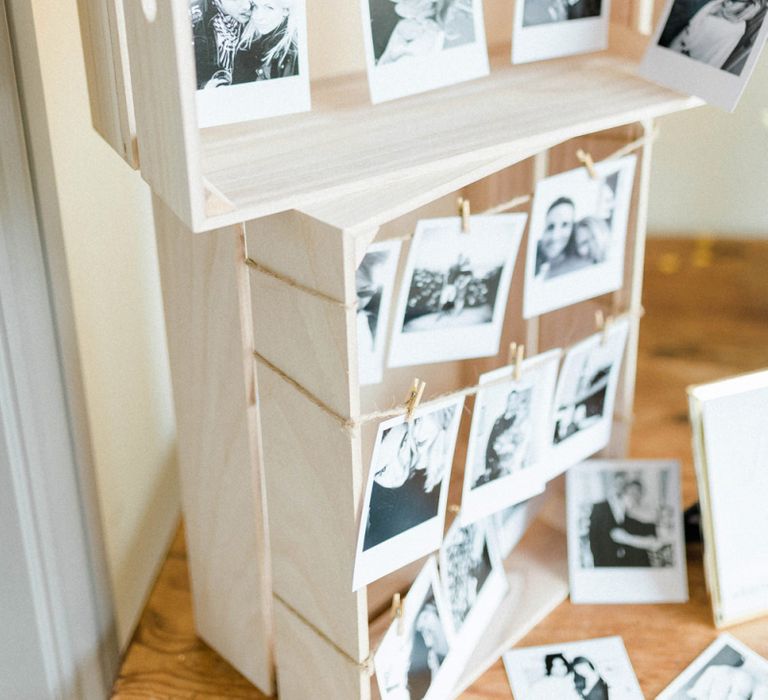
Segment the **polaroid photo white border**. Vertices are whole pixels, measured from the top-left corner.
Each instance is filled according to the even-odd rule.
[[[448,493],[453,459],[464,402],[464,398],[460,396],[426,404],[414,412],[413,421],[448,408],[455,410],[445,433],[445,467],[439,487],[440,491],[437,512],[435,516],[364,550],[366,532],[371,502],[376,466],[379,458],[384,432],[407,422],[405,414],[379,423],[360,519],[352,590],[357,591],[362,587],[439,549],[443,539]]]
[[[358,290],[358,308],[357,312],[358,328],[357,340],[358,350],[358,373],[360,386],[379,384],[383,378],[383,368],[389,330],[389,322],[393,299],[396,277],[400,259],[401,241],[393,240],[371,244],[368,248],[358,270],[364,265],[367,257],[372,254],[387,253],[386,261],[382,263],[381,282],[381,294],[374,336],[371,342],[371,352],[366,352],[363,339],[371,335],[368,329],[360,330],[360,324],[364,321],[368,323],[364,310],[359,308],[360,299]]]
[[[727,647],[743,657],[744,661],[742,668],[748,668],[754,680],[756,674],[768,694],[768,660],[755,652],[730,634],[724,633],[718,636],[674,681],[657,696],[655,700],[687,700],[692,697],[688,693],[703,674],[720,653]],[[693,686],[687,687],[693,682]],[[760,695],[761,698],[768,695]]]
[[[460,217],[438,218],[418,221],[411,244],[405,269],[402,278],[394,320],[388,363],[389,368],[493,356],[498,353],[510,287],[521,240],[527,218],[527,214],[505,214],[493,216],[474,216],[470,218],[470,230],[462,233]],[[404,325],[412,280],[421,248],[432,233],[445,236],[446,243],[453,242],[461,255],[461,245],[477,243],[485,236],[494,237],[489,250],[499,251],[499,240],[505,240],[502,272],[497,288],[491,321],[483,324],[463,325],[434,330],[404,331]]]
[[[503,655],[503,662],[512,691],[516,700],[527,700],[531,697],[533,683],[542,680],[550,681],[551,677],[544,675],[532,680],[530,670],[534,666],[543,668],[547,656],[562,655],[568,663],[581,656],[589,660],[598,675],[611,689],[610,697],[622,700],[645,700],[622,639],[618,636],[601,638],[534,647],[514,648]],[[542,688],[536,688],[537,697],[561,697],[561,693],[551,686],[546,691]],[[601,661],[594,661],[597,656]]]
[[[575,466],[567,472],[566,490],[568,533],[568,553],[571,602],[578,604],[629,603],[682,603],[688,600],[686,557],[680,489],[680,465],[674,461],[636,460],[591,460]],[[657,477],[663,472],[667,473],[666,505],[670,509],[666,514],[666,540],[672,551],[673,563],[667,567],[639,566],[629,567],[601,565],[587,568],[581,562],[579,523],[584,514],[579,510],[583,502],[585,480],[603,473],[614,475],[625,471],[630,481]],[[601,501],[592,503],[592,512],[599,505],[595,520],[610,506],[606,494]],[[600,539],[595,538],[595,545],[599,546]],[[592,521],[590,514],[590,534]],[[603,537],[611,535],[603,532]]]
[[[569,349],[562,366],[554,399],[551,435],[553,442],[550,452],[548,480],[554,478],[568,468],[583,461],[608,445],[612,430],[614,409],[619,377],[622,368],[629,328],[629,320],[620,318],[605,331],[592,335]],[[556,443],[554,441],[558,423],[558,413],[565,399],[564,393],[570,389],[564,383],[574,375],[578,364],[582,364],[585,357],[593,358],[598,354],[606,362],[611,361],[602,412],[599,420]]]
[[[196,91],[197,118],[199,128],[212,127],[309,111],[311,107],[309,61],[307,34],[307,15],[306,0],[294,0],[294,10],[299,13],[297,25],[298,39],[299,70],[297,75],[226,86],[200,89]]]
[[[600,16],[574,19],[528,26],[524,26],[524,10],[526,0],[517,0],[515,4],[514,25],[512,44],[512,63],[517,64],[603,50],[608,47],[611,0],[602,0]]]
[[[482,375],[479,380],[480,388],[476,396],[468,444],[460,516],[463,525],[470,524],[505,508],[527,500],[545,490],[547,459],[551,443],[550,418],[562,349],[556,349],[528,359],[521,364],[521,381],[514,380],[514,367],[504,367]],[[532,461],[522,469],[473,488],[477,477],[474,467],[479,461],[485,462],[487,440],[495,422],[484,414],[488,402],[500,394],[508,395],[512,390],[523,391],[531,390],[530,409],[528,419],[533,426],[529,451]],[[498,384],[506,378],[508,383]]]
[[[753,72],[768,35],[768,16],[764,19],[751,50],[748,58],[739,76],[678,52],[670,48],[661,46],[659,42],[676,0],[668,0],[666,6],[639,67],[639,74],[647,79],[674,90],[699,97],[708,103],[728,111],[734,110]]]
[[[508,583],[502,560],[493,540],[488,535],[487,529],[483,523],[475,523],[467,527],[476,529],[477,536],[481,537],[487,550],[490,564],[490,571],[467,615],[461,623],[457,624],[451,605],[451,593],[449,589],[448,576],[449,567],[448,550],[464,528],[457,518],[448,531],[439,553],[440,580],[443,587],[443,598],[449,613],[449,626],[452,642],[450,657],[451,664],[457,667],[457,671],[461,671],[482,637],[508,590]]]
[[[523,538],[528,528],[538,514],[546,499],[546,494],[542,493],[525,502],[517,504],[501,511],[496,512],[486,520],[486,526],[500,556],[504,561],[508,557]]]
[[[416,94],[486,76],[490,73],[482,0],[472,0],[475,41],[465,45],[444,49],[429,55],[416,57],[405,57],[395,62],[377,66],[374,53],[370,1],[389,2],[393,0],[360,0],[370,95],[374,104]]]
[[[593,181],[586,168],[581,167],[541,180],[537,185],[531,211],[527,252],[523,316],[527,319],[620,289],[623,285],[627,231],[637,159],[634,154],[619,159],[603,161],[594,166],[600,179]],[[604,261],[548,279],[545,274],[536,271],[539,245],[546,225],[549,207],[561,197],[569,197],[576,205],[574,212],[574,237],[577,220],[591,214],[592,208],[584,208],[582,199],[594,197],[596,207],[601,196],[600,187],[607,187],[603,181],[615,174],[617,178],[608,254]]]
[[[418,617],[431,590],[433,595],[438,618],[442,625],[447,645],[446,654],[436,675],[432,680],[428,692],[423,696],[423,700],[439,700],[446,697],[453,685],[450,675],[451,665],[447,663],[451,649],[450,629],[446,626],[451,615],[443,600],[441,586],[437,571],[436,556],[431,556],[426,562],[411,587],[403,602],[403,618],[392,623],[374,654],[374,667],[381,700],[401,700],[404,686],[402,682],[394,686],[388,680],[390,671],[397,677],[407,677],[408,668],[403,668],[402,664],[407,660],[402,653],[403,642],[415,636]]]

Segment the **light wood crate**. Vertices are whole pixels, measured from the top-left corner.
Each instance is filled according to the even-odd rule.
[[[186,0],[160,0],[156,20],[148,22],[140,0],[126,2],[126,35],[121,32],[120,0],[80,0],[82,25],[109,30],[84,32],[94,125],[152,186],[178,431],[183,502],[197,630],[202,637],[264,692],[278,691],[287,700],[321,697],[355,700],[376,696],[367,661],[388,623],[392,593],[405,591],[418,570],[418,562],[356,593],[350,591],[358,521],[376,425],[349,430],[339,422],[401,402],[415,374],[427,381],[427,397],[476,383],[479,374],[504,363],[510,341],[526,342],[529,354],[574,342],[594,331],[594,311],[633,312],[609,455],[626,454],[634,387],[651,146],[641,148],[628,235],[624,284],[621,291],[527,321],[522,320],[523,253],[517,261],[499,357],[386,371],[382,385],[360,388],[357,377],[355,270],[370,243],[411,233],[417,218],[455,215],[457,195],[470,198],[474,213],[532,190],[539,178],[578,166],[575,151],[583,147],[597,160],[653,130],[654,117],[698,105],[699,101],[653,85],[632,74],[654,12],[650,0],[613,1],[611,51],[521,66],[508,66],[508,46],[494,52],[491,77],[372,107],[362,73],[314,82],[312,113],[206,130],[196,128],[193,54]],[[507,562],[511,591],[459,682],[457,694],[568,594],[561,484],[555,484],[543,513]],[[458,503],[468,423],[465,419],[455,460],[450,503]],[[510,4],[486,0],[490,28],[512,26],[495,20],[490,4],[511,15]],[[335,37],[309,36],[317,51],[330,50]],[[246,249],[259,268],[245,264]],[[322,16],[322,2],[311,13]]]

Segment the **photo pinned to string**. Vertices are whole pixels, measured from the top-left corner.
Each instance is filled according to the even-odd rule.
[[[411,244],[396,309],[388,363],[390,368],[490,356],[498,354],[502,328],[515,262],[527,218],[524,213],[469,216],[468,231],[465,216],[424,220],[418,222]]]
[[[551,414],[553,398],[562,351],[556,349],[520,362],[519,369],[512,365],[489,372],[481,376],[473,410],[464,476],[461,516],[462,524],[469,524],[510,506],[527,500],[545,489],[548,473],[548,456],[551,444]]]
[[[586,162],[584,166],[541,180],[537,185],[532,206],[527,253],[523,316],[530,318],[620,289],[623,283],[626,239],[637,158],[634,154],[596,163]]]

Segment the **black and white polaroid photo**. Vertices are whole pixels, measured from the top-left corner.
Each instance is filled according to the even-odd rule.
[[[513,367],[503,367],[481,376],[473,410],[464,478],[461,513],[462,524],[472,523],[506,507],[522,502],[543,491],[546,485],[547,457],[551,443],[550,424],[553,398],[562,351],[558,349],[522,361],[520,381],[515,380]]]
[[[482,0],[361,0],[365,43],[371,101],[377,103],[431,90],[484,76],[490,73],[484,25]]]
[[[540,181],[537,186],[532,206],[527,254],[524,300],[524,318],[530,318],[619,289],[623,283],[626,235],[637,156],[631,155],[620,159],[598,163],[595,167],[598,177],[592,178],[584,166]]]
[[[427,404],[416,410],[412,420],[408,422],[405,415],[386,420],[379,425],[373,452],[361,517],[353,580],[354,591],[440,548],[443,537],[450,474],[463,405],[463,397],[451,398]]]
[[[356,272],[357,314],[357,336],[360,385],[369,385],[381,383],[383,376],[383,368],[390,311],[401,246],[401,242],[396,240],[372,244],[368,249]]]
[[[397,304],[388,363],[391,368],[491,356],[498,354],[502,329],[513,271],[527,216],[523,214],[506,214],[495,216],[472,216],[469,232],[462,232],[460,217],[425,220],[419,222],[412,240]]]
[[[442,593],[438,577],[435,557],[430,557],[415,580],[403,602],[403,618],[394,621],[386,633],[374,655],[374,666],[381,700],[442,700],[451,689],[450,681],[446,676],[447,665],[445,661],[450,649],[449,633],[447,626],[449,614],[443,602]]]
[[[567,472],[567,500],[568,552],[571,601],[578,604],[623,603],[679,603],[688,601],[688,591],[680,487],[680,468],[678,462],[645,460],[591,460],[575,466]]]
[[[511,554],[513,550],[522,539],[531,523],[535,518],[544,502],[546,495],[543,493],[524,502],[516,504],[495,513],[485,520],[489,538],[495,541],[495,547],[503,561]]]
[[[610,440],[617,387],[629,330],[628,319],[621,319],[602,332],[591,336],[572,347],[567,353],[560,372],[554,402],[553,428],[551,433],[552,445],[548,460],[550,469],[549,479],[554,478],[568,468],[586,459],[606,446]]]
[[[765,21],[768,4],[767,0],[668,0],[665,10],[640,66],[640,73],[649,79],[676,90],[695,95],[714,105],[733,111],[748,81],[768,35],[768,25]]]
[[[512,63],[523,63],[576,54],[602,50],[607,48],[610,11],[610,0],[519,0],[515,5],[514,30],[512,42]]]
[[[621,637],[609,637],[596,639],[511,650],[502,656],[512,691],[516,700],[643,700],[643,695]]]
[[[203,128],[310,110],[310,89],[307,38],[306,0],[188,0],[193,33],[197,88],[198,124]]]
[[[768,659],[764,658],[729,634],[722,634],[695,659],[675,681],[657,696],[656,700],[712,700],[721,699],[768,700]]]

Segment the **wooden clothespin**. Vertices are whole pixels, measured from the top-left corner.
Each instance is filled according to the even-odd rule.
[[[595,313],[595,318],[598,331],[602,332],[601,345],[606,345],[610,329],[614,320],[612,316],[606,317],[602,309],[598,309]]]
[[[471,208],[469,200],[463,197],[458,197],[458,209],[461,220],[461,229],[462,233],[470,233],[470,224]]]
[[[405,602],[401,597],[400,593],[395,593],[393,596],[391,610],[391,616],[393,621],[397,620],[397,634],[401,636],[404,632],[404,622]]]
[[[448,507],[448,511],[452,514],[457,516],[460,511],[460,506],[457,504],[451,504]]]
[[[522,365],[525,355],[525,345],[512,342],[509,348],[508,361],[508,365],[514,365],[514,381],[520,381],[522,374]]]
[[[418,407],[422,398],[427,383],[415,378],[405,403],[406,409],[406,418],[409,423],[412,421],[414,412]]]
[[[599,179],[599,176],[595,168],[595,164],[591,154],[587,153],[582,149],[578,149],[576,153],[577,158],[584,166],[587,170],[589,174],[592,179]]]

